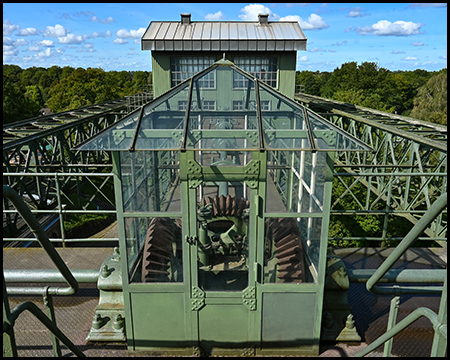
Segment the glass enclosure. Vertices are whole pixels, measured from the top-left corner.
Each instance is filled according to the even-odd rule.
[[[259,259],[263,284],[318,283],[321,243],[325,245],[328,229],[323,229],[328,211],[331,181],[330,151],[368,151],[372,149],[327,121],[226,60],[222,60],[181,83],[77,148],[81,150],[109,150],[119,152],[120,199],[123,207],[117,210],[123,215],[129,282],[138,283],[182,283],[188,274],[195,274],[201,291],[241,291],[248,287],[256,258],[250,261],[249,254],[264,254]],[[186,250],[195,245],[196,265],[186,264]],[[259,250],[251,249],[252,242]]]

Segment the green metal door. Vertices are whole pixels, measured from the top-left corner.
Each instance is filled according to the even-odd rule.
[[[260,317],[256,304],[256,271],[258,267],[256,263],[257,214],[256,202],[258,187],[259,162],[256,158],[259,153],[242,155],[240,161],[205,159],[206,153],[203,158],[192,159],[192,153],[187,155],[186,181],[189,185],[188,194],[189,212],[189,234],[185,237],[189,246],[191,283],[190,306],[192,325],[192,334],[196,336],[200,348],[210,354],[231,353],[233,348],[239,354],[251,344],[256,344],[260,339],[258,323]]]

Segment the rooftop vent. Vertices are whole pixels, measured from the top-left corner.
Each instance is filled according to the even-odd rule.
[[[268,20],[269,14],[260,14],[258,15],[259,23],[262,25],[266,25],[268,24]]]
[[[184,13],[180,14],[181,16],[181,23],[184,24],[190,24],[191,22],[191,14],[189,13]]]

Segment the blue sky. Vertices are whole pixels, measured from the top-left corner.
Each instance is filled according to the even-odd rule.
[[[447,3],[184,3],[3,3],[3,64],[17,64],[22,68],[37,66],[47,68],[54,65],[78,67],[99,67],[105,70],[130,71],[140,70],[151,71],[150,51],[141,51],[140,38],[151,21],[180,21],[180,13],[191,13],[191,21],[256,21],[258,13],[269,13],[269,21],[295,20],[299,22],[307,38],[307,51],[299,51],[297,57],[297,70],[332,71],[347,62],[376,62],[379,66],[393,71],[423,69],[429,71],[436,71],[447,67]]]

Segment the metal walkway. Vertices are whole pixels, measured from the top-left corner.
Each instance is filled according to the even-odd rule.
[[[95,283],[81,283],[79,291],[73,296],[54,296],[56,323],[75,345],[89,357],[99,357],[138,356],[128,354],[125,343],[99,343],[87,344],[85,340],[91,326],[95,308],[98,303],[98,291]],[[363,341],[359,343],[321,343],[320,357],[352,357],[386,331],[386,327],[391,297],[387,295],[377,295],[367,292],[364,283],[351,283],[348,294],[348,298],[354,317],[356,327]],[[52,356],[50,332],[44,328],[29,314],[25,314],[19,317],[14,328],[19,357],[38,356]],[[433,336],[432,324],[424,318],[394,338],[393,349],[393,356],[404,357],[429,357]],[[57,250],[70,269],[99,269],[104,258],[112,254],[112,248],[58,248]],[[446,269],[446,249],[415,248],[408,251],[397,264],[397,269]],[[344,261],[348,269],[376,269],[391,252],[392,248],[349,248],[335,251]],[[10,249],[3,250],[3,259],[4,267],[10,269],[47,269],[53,266],[42,249]],[[425,306],[437,312],[440,296],[434,295],[406,296],[402,297],[398,319],[399,321],[418,307]],[[30,300],[34,302],[45,312],[40,296],[12,296],[8,296],[12,307],[24,301]],[[74,354],[62,344],[62,356],[74,356]],[[383,351],[381,347],[368,356],[381,356]]]

